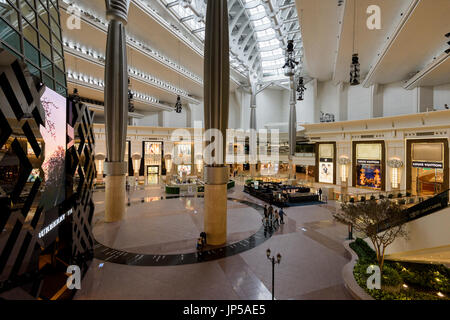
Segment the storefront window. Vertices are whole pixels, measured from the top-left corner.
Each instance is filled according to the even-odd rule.
[[[444,143],[413,143],[411,149],[411,157],[412,161],[411,168],[412,172],[411,174],[412,190],[414,195],[433,195],[443,191],[444,175]]]
[[[318,152],[319,156],[318,178],[318,182],[325,183],[329,183],[334,184],[334,144],[319,144]]]
[[[162,156],[162,142],[144,142],[144,154],[145,152],[144,158],[145,168],[147,176],[153,179],[158,176],[161,172]]]
[[[361,144],[356,144],[356,185],[360,187],[372,188],[373,189],[381,190],[382,186],[382,179],[383,175],[382,168],[382,145],[377,143],[369,144]]]

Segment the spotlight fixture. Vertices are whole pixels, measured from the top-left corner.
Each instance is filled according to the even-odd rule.
[[[304,93],[306,89],[306,87],[304,85],[304,81],[303,77],[299,77],[299,79],[297,87],[298,97],[298,101],[303,101],[304,99]]]
[[[182,111],[182,105],[180,96],[178,94],[177,99],[175,106],[175,109],[176,113],[181,113]]]
[[[294,76],[295,74],[295,69],[299,62],[295,61],[294,58],[294,40],[288,40],[288,43],[286,53],[286,61],[283,67],[281,68],[285,69],[285,75],[289,77]]]
[[[344,0],[338,0],[338,7],[342,6],[344,2]]]
[[[354,86],[360,84],[360,66],[358,54],[357,53],[352,55],[352,62],[350,68],[350,85]]]

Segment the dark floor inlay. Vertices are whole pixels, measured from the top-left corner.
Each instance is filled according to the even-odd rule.
[[[248,238],[219,248],[215,247],[214,249],[205,250],[201,252],[195,252],[180,254],[161,255],[132,253],[121,250],[110,248],[96,241],[94,249],[95,258],[108,262],[119,264],[142,266],[169,266],[198,263],[215,260],[235,255],[246,251],[252,249],[261,244],[271,237],[277,228],[266,230],[262,225],[259,230]],[[241,203],[249,206],[255,209],[263,216],[263,206],[254,203],[249,201],[238,199],[228,198],[228,200]],[[175,198],[180,196],[170,196],[170,198]],[[131,204],[137,204],[136,202]]]

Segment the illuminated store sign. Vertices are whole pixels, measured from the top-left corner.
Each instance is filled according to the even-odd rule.
[[[419,168],[431,168],[442,169],[443,167],[443,163],[437,162],[427,162],[417,161],[413,161],[412,163],[412,167]]]
[[[371,164],[380,165],[381,163],[381,161],[379,160],[369,160],[361,159],[357,159],[357,164]]]
[[[73,210],[74,209],[70,209],[70,210],[63,214],[51,223],[46,227],[40,231],[38,237],[41,238],[48,234],[51,231],[58,226],[61,222],[65,220],[65,218],[71,215]]]

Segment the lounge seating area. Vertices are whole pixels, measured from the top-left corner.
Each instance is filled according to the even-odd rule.
[[[245,192],[261,200],[276,206],[279,207],[286,207],[299,205],[309,203],[319,202],[319,197],[316,193],[311,193],[311,189],[309,187],[301,186],[284,185],[280,183],[272,182],[265,182],[258,180],[254,181],[249,179],[244,186],[244,192]]]

